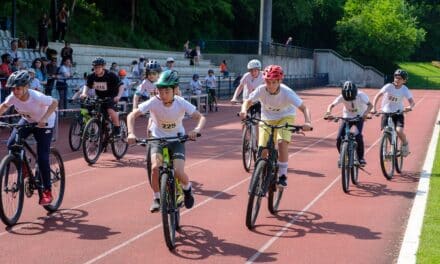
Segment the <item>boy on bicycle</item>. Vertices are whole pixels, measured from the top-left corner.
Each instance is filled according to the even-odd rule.
[[[244,102],[241,108],[240,116],[242,119],[246,118],[247,111],[253,102],[260,101],[261,105],[261,119],[272,125],[277,125],[288,124],[293,125],[295,121],[296,111],[295,107],[299,109],[304,115],[305,123],[303,127],[304,132],[312,129],[310,112],[303,102],[293,90],[284,84],[281,83],[284,75],[281,66],[275,65],[269,65],[264,69],[263,76],[265,84],[258,86],[249,96]],[[278,158],[279,172],[278,185],[281,187],[287,187],[288,153],[288,144],[290,144],[292,132],[287,129],[279,129],[275,132],[276,137],[274,141],[278,143]],[[259,147],[265,147],[269,135],[269,131],[264,125],[260,125],[259,130],[259,139],[258,143]],[[262,155],[267,155],[263,151]]]
[[[159,94],[142,103],[128,115],[127,119],[128,133],[127,139],[129,144],[135,143],[136,139],[134,132],[135,119],[149,111],[153,124],[151,128],[153,138],[170,137],[177,136],[178,133],[185,133],[182,121],[186,113],[198,122],[196,127],[188,133],[190,139],[194,140],[205,124],[205,117],[198,112],[194,106],[183,98],[174,94],[179,82],[177,72],[173,70],[167,70],[162,72],[156,84]],[[179,180],[182,186],[184,195],[184,203],[186,208],[192,208],[194,201],[191,188],[191,183],[187,175],[184,170],[185,164],[185,145],[176,140],[168,145],[173,161],[175,175]],[[150,142],[151,149],[152,171],[152,179],[151,186],[153,190],[153,202],[150,208],[150,212],[157,212],[160,207],[159,168],[163,163],[162,150],[158,142]]]
[[[343,86],[341,91],[341,95],[335,98],[333,102],[328,106],[327,111],[324,116],[325,119],[331,117],[331,112],[333,108],[340,103],[344,104],[342,117],[347,118],[353,118],[357,116],[362,116],[362,119],[358,121],[349,123],[350,128],[355,125],[357,129],[356,139],[357,145],[357,153],[359,158],[359,162],[361,166],[365,166],[366,162],[364,158],[364,144],[362,132],[364,120],[367,118],[368,114],[373,107],[369,100],[368,96],[357,88],[355,84],[350,81],[346,81]],[[345,135],[345,126],[344,122],[342,122],[338,132],[337,140],[336,144],[339,154],[340,150],[342,139]]]
[[[102,105],[102,111],[106,111],[110,117],[114,127],[113,135],[119,136],[120,132],[120,127],[119,116],[117,112],[117,104],[121,97],[124,91],[124,86],[117,75],[109,70],[105,69],[106,61],[101,57],[97,57],[92,61],[93,69],[93,73],[88,76],[86,84],[81,95],[81,98],[87,98],[89,89],[94,89],[98,99],[112,98],[112,101],[109,101]]]
[[[410,153],[407,138],[404,132],[404,117],[403,112],[411,111],[415,104],[413,97],[409,89],[405,84],[408,78],[408,75],[406,71],[398,69],[394,73],[394,79],[393,83],[389,83],[383,86],[381,90],[375,95],[373,102],[373,109],[370,113],[375,114],[376,112],[376,108],[377,102],[381,96],[384,96],[382,100],[382,111],[385,113],[391,113],[395,112],[400,111],[400,113],[392,116],[393,121],[395,125],[397,134],[402,142],[402,155],[406,157]],[[382,116],[381,129],[383,129],[387,124],[388,116],[390,116],[386,114]],[[403,101],[406,97],[410,105],[405,107],[404,108]]]
[[[50,166],[49,157],[53,129],[56,116],[55,111],[58,105],[58,101],[50,96],[47,96],[40,92],[29,89],[30,77],[27,70],[15,71],[10,75],[5,86],[13,92],[11,93],[0,106],[0,115],[6,112],[10,106],[14,106],[16,110],[22,117],[18,123],[22,124],[38,122],[38,126],[21,129],[20,131],[22,138],[26,138],[32,133],[37,143],[37,161],[43,182],[43,190],[39,202],[40,205],[49,205],[53,199],[51,191]],[[15,138],[18,130],[14,128],[7,142],[8,149],[15,145]]]

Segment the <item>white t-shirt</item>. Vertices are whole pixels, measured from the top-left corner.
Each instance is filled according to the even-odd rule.
[[[162,137],[170,137],[177,136],[177,133],[185,134],[185,129],[184,129],[182,121],[186,113],[191,116],[196,110],[195,106],[190,103],[183,98],[179,96],[174,96],[174,100],[171,106],[165,106],[158,96],[155,96],[144,102],[139,105],[138,108],[144,114],[150,111],[150,116],[153,121],[153,125],[151,128],[152,132],[152,136],[157,138]]]
[[[250,72],[245,73],[243,76],[240,81],[240,85],[244,85],[243,92],[243,100],[245,100],[249,98],[249,94],[255,90],[258,86],[264,84],[264,79],[261,70],[256,78],[253,78]]]
[[[51,96],[47,96],[40,92],[34,90],[28,89],[29,95],[30,95],[27,101],[22,101],[17,98],[11,93],[5,100],[5,104],[8,106],[14,106],[16,110],[24,119],[30,123],[39,122],[43,116],[47,111],[48,107],[52,104],[53,100]],[[48,119],[48,128],[52,128],[54,126],[55,118],[55,112],[50,115]]]
[[[216,77],[213,75],[209,76],[209,75],[205,77],[205,81],[206,85],[207,88],[211,89],[216,87]]]
[[[270,93],[266,91],[266,85],[261,85],[256,88],[249,96],[249,100],[253,102],[260,101],[261,105],[261,116],[263,120],[278,120],[283,118],[287,116],[296,116],[296,111],[295,107],[301,106],[303,102],[301,98],[299,98],[297,94],[287,86],[281,83],[279,93],[275,95],[271,95]]]
[[[411,99],[413,97],[407,86],[403,85],[402,86],[401,88],[397,89],[396,88],[394,84],[390,83],[385,85],[384,85],[380,91],[381,92],[383,93],[382,104],[382,111],[388,113],[394,112],[399,111],[397,110],[403,111],[404,107],[403,102],[403,98]]]
[[[332,103],[333,105],[337,105],[341,103],[343,103],[344,107],[343,108],[343,115],[341,115],[345,118],[352,118],[358,116],[362,116],[365,112],[367,108],[367,105],[369,101],[368,95],[361,91],[358,91],[358,93],[355,100],[351,101],[348,101],[344,99],[342,95],[339,95]]]
[[[124,90],[121,96],[122,97],[129,97],[129,93],[130,81],[128,78],[124,77],[125,78],[121,78],[121,82],[122,82],[124,86]]]
[[[202,85],[200,81],[198,80],[191,80],[190,82],[190,86],[192,94],[196,95],[200,95],[202,93],[201,89],[202,91]]]

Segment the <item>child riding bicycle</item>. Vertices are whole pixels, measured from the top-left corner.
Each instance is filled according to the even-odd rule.
[[[357,146],[357,153],[359,157],[359,162],[361,166],[365,166],[366,162],[364,156],[364,144],[362,132],[364,120],[366,119],[368,114],[373,107],[369,100],[368,96],[357,88],[355,84],[350,81],[346,81],[343,85],[341,92],[341,95],[335,98],[333,102],[328,106],[327,111],[324,116],[325,119],[330,118],[332,109],[337,105],[342,103],[344,105],[342,117],[347,118],[353,118],[357,116],[362,116],[362,119],[356,122],[350,122],[349,127],[356,126],[357,130],[356,138]],[[345,135],[345,125],[343,121],[339,128],[336,145],[339,153],[340,153],[342,139]]]
[[[136,136],[134,130],[135,119],[149,111],[150,111],[150,117],[153,122],[151,129],[152,137],[156,138],[176,136],[179,133],[185,134],[185,130],[182,123],[184,117],[186,113],[199,122],[193,130],[188,133],[190,139],[194,140],[196,136],[205,125],[205,117],[198,112],[194,106],[183,98],[174,94],[175,90],[178,86],[179,78],[176,71],[172,70],[167,70],[162,72],[156,84],[159,94],[142,103],[128,115],[127,119],[128,133],[127,139],[129,144],[134,144],[136,141]],[[186,208],[193,208],[194,200],[188,175],[184,172],[185,162],[185,147],[183,143],[176,141],[168,145],[170,152],[170,156],[173,156],[175,174],[182,186],[184,194],[184,203]],[[157,212],[160,207],[159,172],[159,168],[162,164],[163,160],[161,147],[158,142],[151,142],[152,173],[151,186],[153,190],[153,202],[150,208],[150,212]]]
[[[43,189],[39,202],[40,205],[49,205],[53,199],[51,189],[50,168],[49,155],[52,138],[52,134],[56,116],[55,111],[58,105],[58,101],[50,96],[47,96],[40,92],[29,89],[30,77],[27,70],[15,71],[10,75],[5,86],[13,92],[11,93],[0,106],[0,116],[11,106],[14,106],[16,110],[22,117],[18,123],[22,124],[39,122],[37,126],[30,128],[25,128],[20,131],[22,138],[26,138],[32,133],[37,143],[37,158],[38,165],[43,181]],[[15,144],[17,129],[14,129],[11,134],[7,142],[8,149]]]
[[[303,127],[304,132],[312,129],[310,112],[303,102],[294,91],[284,84],[281,83],[284,75],[281,66],[275,65],[269,65],[264,69],[263,76],[265,84],[258,87],[250,94],[248,99],[243,102],[240,113],[240,118],[245,119],[249,108],[253,102],[260,101],[261,105],[261,119],[272,125],[279,125],[287,123],[293,125],[295,121],[296,112],[295,107],[299,109],[304,114],[305,123]],[[277,137],[275,139],[278,144],[278,158],[279,172],[278,185],[281,187],[287,187],[288,153],[288,145],[291,140],[291,131],[287,129],[279,129],[275,132]],[[258,143],[259,147],[265,147],[268,138],[269,132],[265,125],[260,125],[259,130],[259,138]],[[268,155],[263,152],[263,156]]]
[[[378,99],[383,96],[381,108],[384,113],[391,113],[399,111],[402,112],[391,116],[395,125],[397,134],[402,142],[402,155],[406,156],[410,153],[407,138],[404,132],[404,117],[403,112],[411,111],[415,104],[413,97],[406,84],[408,78],[408,74],[405,70],[397,69],[394,73],[394,79],[393,83],[389,83],[383,86],[381,90],[375,95],[373,102],[373,108],[371,112],[372,114],[376,114],[376,107]],[[388,117],[386,114],[382,115],[381,128],[382,129],[386,126]],[[410,105],[408,106],[404,107],[403,102],[403,98],[407,98]]]

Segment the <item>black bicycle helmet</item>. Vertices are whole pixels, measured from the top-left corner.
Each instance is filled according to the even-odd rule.
[[[147,72],[147,74],[150,72],[155,72],[160,73],[162,70],[160,64],[155,60],[150,60],[146,63],[145,68]]]
[[[341,92],[344,99],[348,101],[352,101],[356,99],[357,94],[358,90],[355,84],[350,81],[346,81],[344,84]]]
[[[9,88],[11,88],[19,86],[24,86],[29,84],[30,82],[30,76],[27,70],[22,70],[14,72],[10,75],[6,83],[6,87]]]
[[[394,76],[399,76],[403,78],[401,79],[407,80],[408,76],[408,73],[405,71],[401,69],[397,69],[394,73]]]
[[[104,58],[100,57],[97,57],[93,60],[92,65],[95,66],[102,65],[102,66],[106,65],[106,62]]]
[[[173,70],[167,70],[163,72],[162,72],[158,80],[155,84],[158,89],[165,88],[173,88],[177,87],[179,83],[179,79],[177,71]]]

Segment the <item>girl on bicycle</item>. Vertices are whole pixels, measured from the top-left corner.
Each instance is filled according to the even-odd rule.
[[[30,77],[28,71],[22,70],[11,74],[7,81],[6,85],[12,92],[0,106],[0,116],[11,106],[14,106],[16,110],[22,117],[18,124],[34,123],[38,122],[38,126],[21,129],[21,137],[26,138],[32,133],[37,143],[37,161],[43,182],[43,190],[39,202],[40,205],[47,205],[51,203],[53,199],[51,189],[50,169],[49,156],[53,130],[56,115],[55,111],[58,105],[58,101],[50,96],[47,96],[40,92],[29,89]],[[8,149],[15,145],[15,139],[17,131],[15,128],[11,134],[7,142]]]
[[[408,75],[406,71],[398,69],[394,73],[394,79],[393,83],[389,83],[383,86],[381,90],[375,95],[373,102],[373,110],[370,112],[375,115],[376,111],[376,106],[379,98],[383,96],[382,103],[382,111],[385,113],[391,113],[395,112],[400,111],[400,113],[392,116],[393,121],[395,125],[397,134],[402,142],[402,155],[406,157],[409,153],[408,141],[404,131],[404,117],[403,112],[411,111],[415,104],[413,97],[409,89],[405,84],[408,78]],[[382,129],[386,126],[388,117],[386,114],[382,115],[381,128]],[[405,107],[404,108],[403,101],[406,97],[410,105]]]
[[[241,108],[240,116],[242,119],[246,118],[247,111],[253,102],[260,101],[261,105],[261,119],[272,125],[288,124],[293,125],[295,121],[296,111],[295,107],[299,109],[304,115],[305,123],[303,129],[305,131],[309,131],[312,129],[310,112],[301,99],[291,88],[281,83],[284,75],[281,66],[275,65],[269,65],[264,69],[263,76],[265,84],[257,87],[244,102]],[[287,187],[288,153],[288,145],[291,140],[291,131],[287,129],[279,129],[276,133],[275,143],[278,142],[278,158],[279,172],[278,185],[281,187]],[[265,147],[269,133],[267,129],[262,125],[259,126],[259,139],[258,143],[259,147]],[[267,154],[262,153],[263,156]]]
[[[359,158],[359,162],[361,166],[365,166],[366,162],[364,158],[364,144],[362,132],[364,122],[373,106],[369,101],[368,95],[367,95],[361,91],[359,91],[355,84],[350,81],[346,81],[343,85],[341,92],[341,95],[335,98],[333,102],[329,105],[325,114],[324,118],[328,118],[331,117],[331,112],[333,108],[337,105],[342,103],[344,105],[342,117],[347,118],[353,118],[357,116],[362,116],[362,119],[356,122],[350,122],[350,127],[354,125],[357,129],[356,141],[357,143],[357,151]],[[336,145],[339,153],[342,139],[345,135],[345,126],[344,122],[342,122],[339,129]]]
[[[193,130],[188,133],[190,139],[194,140],[205,124],[205,117],[198,112],[194,106],[183,98],[175,94],[175,90],[178,86],[179,80],[176,70],[167,70],[162,72],[156,84],[159,94],[142,103],[128,115],[127,119],[128,133],[127,139],[129,144],[135,143],[136,139],[134,132],[135,119],[144,114],[150,111],[150,116],[153,123],[151,127],[152,138],[171,137],[175,136],[179,133],[186,134],[182,122],[186,112],[193,119],[198,120],[198,124]],[[184,170],[185,164],[185,145],[177,141],[172,143],[168,146],[170,150],[170,156],[172,156],[175,174],[182,186],[184,194],[184,203],[186,208],[192,208],[194,201],[191,188],[191,183],[187,175]],[[163,160],[162,154],[162,150],[158,142],[151,142],[152,178],[153,202],[150,208],[150,212],[157,212],[160,207],[159,170]]]

